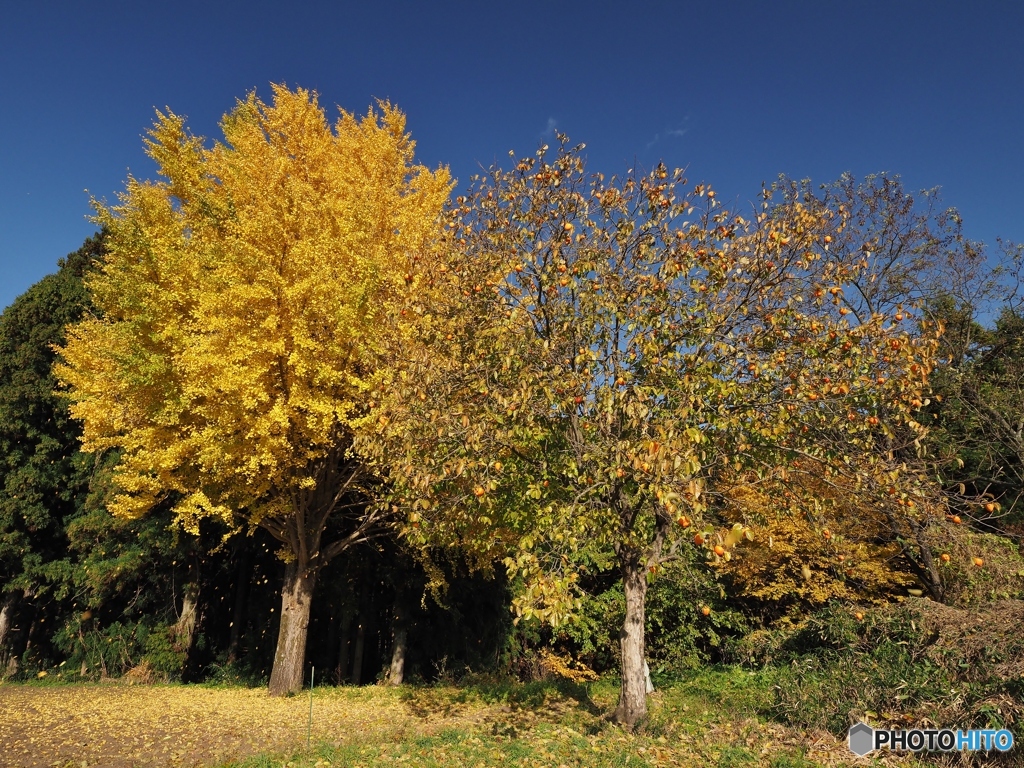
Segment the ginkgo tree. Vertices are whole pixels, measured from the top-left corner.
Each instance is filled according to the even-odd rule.
[[[829,245],[843,213],[768,200],[747,214],[727,210],[706,185],[688,186],[682,172],[663,167],[610,180],[586,173],[581,149],[560,143],[484,176],[449,209],[446,260],[419,265],[405,311],[420,322],[419,340],[405,349],[405,364],[378,393],[377,463],[388,471],[394,490],[390,503],[407,515],[407,537],[423,546],[458,545],[486,566],[499,557],[521,586],[515,605],[520,615],[560,624],[580,605],[579,576],[585,571],[616,569],[624,585],[626,608],[621,637],[621,689],[616,719],[631,728],[646,715],[644,644],[645,598],[649,582],[683,546],[700,546],[711,563],[730,559],[749,532],[742,523],[724,528],[717,516],[723,476],[775,481],[812,464],[848,478],[847,489],[892,469],[877,447],[921,394],[934,342],[875,316],[853,322],[839,298],[859,267],[830,258]]]
[[[448,172],[416,165],[403,113],[385,102],[362,118],[343,112],[332,128],[314,93],[274,85],[272,104],[251,94],[222,119],[224,141],[210,145],[190,134],[180,116],[159,113],[146,145],[164,180],[144,182],[131,178],[116,205],[97,204],[97,222],[108,230],[108,252],[101,272],[88,282],[97,312],[70,329],[58,375],[69,391],[72,414],[83,422],[85,450],[119,449],[114,514],[139,517],[167,499],[184,528],[195,530],[204,517],[221,518],[234,528],[262,526],[280,541],[285,570],[278,641],[270,684],[272,695],[301,688],[311,598],[317,573],[334,557],[375,533],[387,512],[366,504],[371,482],[351,447],[367,416],[366,396],[404,334],[401,315],[392,308],[408,289],[409,264],[431,250],[450,187]]]

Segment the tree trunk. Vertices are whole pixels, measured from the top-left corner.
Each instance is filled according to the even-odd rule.
[[[621,682],[620,697],[614,717],[616,721],[631,730],[647,716],[647,675],[644,655],[645,649],[644,627],[645,623],[645,602],[647,586],[646,577],[639,554],[620,558],[626,605],[625,618],[620,635],[621,661]]]
[[[174,644],[177,650],[183,654],[183,661],[181,669],[182,682],[192,682],[196,668],[196,639],[201,622],[200,586],[202,581],[200,557],[194,547],[190,547],[191,551],[188,558],[187,576],[182,588],[182,598],[181,609],[173,629]]]
[[[4,596],[2,603],[0,603],[0,656],[5,655],[5,648],[12,623],[14,610],[17,600],[17,594],[14,592],[7,592]]]
[[[0,676],[4,676],[8,660],[14,658],[13,653],[9,653],[7,647],[9,636],[13,634],[11,631],[15,609],[18,601],[18,594],[12,591],[5,594],[0,609]]]
[[[194,583],[187,583],[184,589],[181,612],[173,628],[173,632],[178,650],[184,653],[187,660],[193,646],[198,613],[198,586]]]
[[[352,436],[339,426],[334,444],[326,455],[311,462],[305,479],[314,481],[292,495],[289,514],[261,519],[259,524],[281,543],[293,559],[286,569],[278,638],[270,684],[271,695],[281,695],[301,689],[312,594],[317,572],[334,558],[354,546],[377,536],[386,514],[369,505],[362,485],[366,473],[362,465],[348,457]],[[331,516],[348,532],[328,543],[322,540]]]
[[[365,628],[366,620],[361,618],[357,627],[355,644],[353,657],[352,680],[353,685],[360,685],[362,681],[362,671],[365,641]]]
[[[405,606],[400,598],[396,600],[394,610],[392,655],[388,681],[390,685],[397,686],[403,684],[405,662],[407,651],[407,626]]]
[[[245,617],[249,591],[251,564],[251,557],[248,548],[244,548],[240,556],[237,570],[237,578],[228,650],[227,659],[228,664],[234,663],[239,659],[240,642],[245,624]]]
[[[918,521],[911,519],[911,524],[917,542],[922,563],[921,571],[932,599],[937,602],[943,602],[945,590],[941,574],[931,554],[931,550],[925,534],[924,526]]]
[[[345,604],[342,609],[340,632],[340,639],[338,649],[338,660],[336,670],[336,678],[339,684],[343,684],[348,678],[350,631],[352,620],[352,611],[349,605]]]
[[[307,573],[294,561],[287,564],[282,592],[282,603],[278,638],[269,688],[270,695],[279,696],[295,693],[301,690],[303,684],[305,655],[312,595],[316,576]]]
[[[20,596],[16,595],[14,608],[11,613],[7,641],[9,653],[4,676],[11,677],[17,674],[21,667],[21,661],[32,645],[38,611],[35,599],[34,589],[23,589]]]

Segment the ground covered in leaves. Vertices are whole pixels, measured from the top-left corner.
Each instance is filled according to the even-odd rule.
[[[667,686],[652,697],[652,717],[640,732],[628,735],[607,720],[616,696],[615,682],[603,681],[584,687],[565,684],[516,685],[491,681],[454,687],[326,688],[314,691],[310,749],[306,748],[310,701],[307,693],[287,699],[270,699],[263,689],[154,685],[0,685],[0,766],[33,767],[236,766],[240,768],[403,765],[424,766],[762,766],[769,768],[810,768],[816,766],[896,764],[895,757],[873,761],[853,759],[844,742],[828,734],[795,731],[760,719],[754,714],[768,686],[760,676],[736,669],[700,672],[691,680]]]

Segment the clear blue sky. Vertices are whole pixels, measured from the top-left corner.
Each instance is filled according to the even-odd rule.
[[[902,174],[910,188],[941,186],[945,202],[962,210],[968,235],[992,244],[997,236],[1024,242],[1024,4],[1009,2],[600,2],[262,2],[60,2],[7,0],[0,21],[0,308],[8,304],[92,232],[87,193],[111,199],[129,173],[151,178],[141,139],[159,106],[187,116],[193,132],[215,137],[220,116],[252,88],[267,97],[271,81],[317,89],[324,103],[363,112],[374,98],[389,98],[405,110],[422,161],[448,165],[464,183],[480,164],[507,163],[509,149],[531,153],[554,126],[587,145],[591,169],[611,173],[664,160],[715,186],[724,199],[754,200],[761,185],[781,173],[825,182],[848,170],[859,176],[883,170]]]

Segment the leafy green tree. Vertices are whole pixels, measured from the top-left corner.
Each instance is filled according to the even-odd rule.
[[[79,320],[90,304],[82,281],[103,256],[105,237],[98,233],[61,261],[58,273],[45,277],[20,296],[0,316],[0,586],[0,655],[8,638],[18,606],[24,599],[37,604],[63,576],[61,564],[67,549],[66,522],[78,512],[87,493],[94,461],[78,451],[79,426],[69,415],[66,403],[54,394],[58,384],[50,371],[56,355],[52,347],[64,343],[66,326]]]
[[[1024,318],[1009,301],[989,327],[983,326],[974,310],[955,311],[951,298],[937,304],[933,311],[945,314],[948,340],[944,346],[949,353],[935,375],[935,386],[940,398],[928,409],[935,421],[934,444],[947,483],[955,500],[958,515],[983,529],[1000,532],[1020,525],[1021,515],[1020,499],[1024,493],[1024,347],[1021,340],[1024,332]]]

